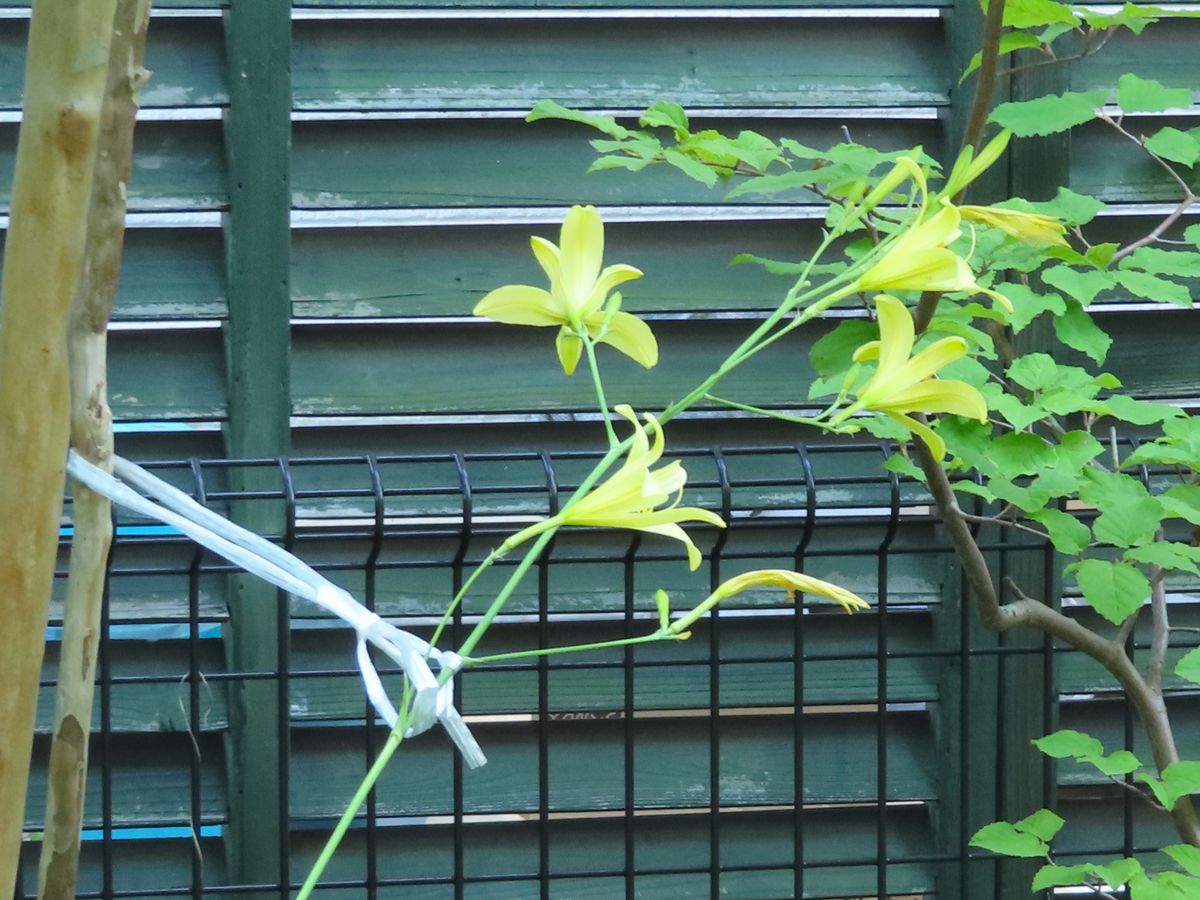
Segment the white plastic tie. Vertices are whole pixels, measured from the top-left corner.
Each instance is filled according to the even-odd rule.
[[[170,525],[199,544],[254,575],[321,607],[349,625],[357,633],[356,658],[368,699],[389,728],[395,728],[399,715],[389,698],[366,645],[371,644],[399,666],[414,690],[410,724],[404,737],[414,737],[441,723],[471,769],[484,765],[487,759],[454,705],[454,678],[465,662],[459,654],[431,647],[426,641],[387,622],[290,553],[197,503],[192,497],[121,457],[113,457],[114,477],[70,451],[67,466],[68,475],[92,491],[138,513]],[[429,665],[434,662],[445,681],[441,684]],[[154,501],[138,493],[135,487],[147,493]]]

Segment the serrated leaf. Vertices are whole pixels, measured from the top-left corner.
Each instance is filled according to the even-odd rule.
[[[1036,873],[1032,883],[1031,889],[1035,892],[1058,886],[1069,886],[1082,885],[1091,874],[1093,868],[1091,864],[1081,864],[1069,866],[1061,866],[1053,864],[1049,864],[1044,866]]]
[[[1123,555],[1126,559],[1148,564],[1157,565],[1167,570],[1182,570],[1200,576],[1200,548],[1176,542],[1166,541],[1158,541],[1127,550]]]
[[[1095,866],[1094,875],[1103,882],[1111,886],[1118,887],[1129,882],[1132,877],[1142,874],[1142,867],[1140,862],[1133,858],[1122,858],[1110,862],[1106,864]]]
[[[1162,847],[1161,852],[1169,856],[1182,868],[1190,874],[1200,876],[1200,849],[1188,844],[1176,844]]]
[[[1045,528],[1057,551],[1070,555],[1076,555],[1083,551],[1090,543],[1091,533],[1087,525],[1065,511],[1054,509],[1042,509],[1028,513],[1030,519],[1039,523]]]
[[[731,153],[748,165],[760,171],[764,171],[781,156],[780,148],[772,141],[759,133],[749,130],[742,130],[732,144]]]
[[[1030,204],[1033,211],[1057,217],[1070,227],[1086,224],[1094,219],[1097,214],[1107,207],[1104,203],[1091,196],[1077,193],[1065,187],[1059,187],[1055,197],[1050,200]]]
[[[1186,277],[1200,277],[1200,252],[1165,250],[1153,247],[1140,247],[1120,261],[1119,268],[1140,270],[1153,274]]]
[[[639,119],[639,123],[645,127],[668,127],[674,129],[678,139],[682,140],[688,134],[689,120],[684,110],[677,104],[665,101],[658,101],[651,105]]]
[[[714,186],[718,180],[718,174],[710,167],[705,165],[694,158],[672,148],[664,151],[663,155],[666,162],[708,187]]]
[[[1194,245],[1200,248],[1200,223],[1198,223],[1187,227],[1184,231],[1184,239],[1191,242]]]
[[[1050,95],[1026,101],[1012,102],[1000,104],[992,113],[989,120],[1009,129],[1018,137],[1044,136],[1061,132],[1091,120],[1108,98],[1108,91],[1091,91],[1087,92],[1066,92],[1060,95]]]
[[[1106,269],[1119,247],[1116,242],[1106,242],[1089,246],[1083,255],[1084,260],[1090,265],[1097,269]]]
[[[1134,295],[1157,302],[1167,302],[1189,307],[1193,304],[1190,293],[1186,286],[1148,273],[1125,270],[1119,270],[1114,274],[1117,281]]]
[[[814,369],[820,377],[828,378],[845,371],[849,367],[854,351],[863,344],[878,338],[878,328],[873,323],[859,319],[846,319],[814,343],[810,351],[810,360]]]
[[[1078,564],[1074,572],[1076,580],[1085,598],[1100,615],[1113,624],[1120,625],[1137,609],[1141,607],[1150,594],[1150,584],[1144,574],[1132,565],[1095,559],[1087,559]]]
[[[1163,112],[1169,109],[1190,107],[1192,99],[1191,91],[1187,88],[1168,88],[1154,79],[1144,79],[1132,73],[1126,73],[1121,76],[1118,82],[1118,103],[1124,113],[1150,113]]]
[[[1016,31],[1005,34],[1001,37],[998,48],[998,56],[1003,56],[1024,49],[1030,49],[1039,47],[1043,44],[1043,40],[1036,36],[1027,32]],[[959,85],[982,64],[982,52],[980,51],[974,54],[959,79]],[[1006,17],[1010,8],[1006,7]]]
[[[1017,28],[1029,28],[1054,24],[1062,24],[1074,27],[1080,23],[1079,17],[1074,13],[1070,4],[1055,2],[1055,0],[1006,0],[1003,22],[1006,26]]]
[[[732,199],[749,194],[773,195],[781,192],[808,188],[822,180],[822,174],[819,169],[786,172],[776,175],[764,175],[749,178],[735,187],[726,195],[726,199]]]
[[[1144,773],[1138,774],[1137,779],[1149,786],[1161,804],[1168,810],[1172,810],[1179,798],[1200,791],[1200,762],[1192,761],[1181,761],[1169,765],[1163,770],[1161,780]]]
[[[1190,134],[1168,125],[1144,141],[1144,146],[1159,157],[1191,167],[1200,157],[1200,141]]]
[[[1011,824],[1006,822],[994,822],[978,830],[969,842],[971,846],[979,847],[1006,856],[1027,858],[1044,857],[1049,851],[1048,845],[1034,835],[1019,831]]]
[[[1056,335],[1062,343],[1087,355],[1099,364],[1103,363],[1113,340],[1104,330],[1097,326],[1092,318],[1077,301],[1068,301],[1063,312],[1052,319]]]
[[[1073,758],[1078,762],[1091,765],[1105,775],[1114,776],[1123,775],[1138,769],[1141,764],[1135,755],[1125,750],[1115,751],[1107,756],[1100,741],[1089,735],[1073,730],[1067,729],[1058,731],[1032,742],[1043,753],[1056,759]]]
[[[1188,484],[1174,485],[1157,498],[1164,509],[1171,517],[1181,518],[1194,525],[1200,526],[1200,485]]]
[[[1061,290],[1083,304],[1089,304],[1102,291],[1112,288],[1116,282],[1116,274],[1099,270],[1077,270],[1064,265],[1058,265],[1048,269],[1041,275],[1044,282]]]
[[[641,170],[652,163],[653,159],[621,155],[614,156],[602,156],[593,161],[587,169],[588,173],[616,169],[622,169],[636,172]]]
[[[1043,808],[1013,824],[1017,830],[1031,834],[1046,842],[1050,842],[1065,823],[1063,819],[1052,811]]]
[[[1008,313],[1008,321],[1013,330],[1018,333],[1030,324],[1039,315],[1048,312],[1054,315],[1061,315],[1066,309],[1063,297],[1054,293],[1037,293],[1024,284],[1014,282],[1005,286],[1004,294],[1013,305],[1013,312]]]
[[[1200,684],[1200,647],[1191,650],[1180,659],[1176,665],[1174,671],[1177,675],[1195,684]]]
[[[1161,523],[1163,509],[1156,498],[1146,498],[1133,504],[1124,504],[1119,508],[1103,513],[1093,523],[1092,528],[1097,540],[1112,545],[1126,548],[1150,542]]]
[[[1179,415],[1181,411],[1176,407],[1151,401],[1136,400],[1124,394],[1115,394],[1095,403],[1090,411],[1112,416],[1135,425],[1151,425]]]
[[[887,471],[911,478],[921,483],[925,481],[925,473],[906,456],[900,453],[894,453],[884,462],[884,467]]]
[[[541,100],[536,103],[525,118],[528,123],[544,119],[560,119],[584,124],[597,129],[616,139],[624,139],[632,133],[618,124],[612,116],[585,113],[565,107],[551,100]]]

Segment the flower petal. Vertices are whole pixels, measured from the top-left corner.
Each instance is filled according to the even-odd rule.
[[[945,366],[965,355],[968,349],[967,341],[958,336],[952,336],[938,340],[921,351],[895,370],[892,375],[894,388],[898,391],[922,381],[937,372]]]
[[[945,441],[927,425],[909,416],[896,412],[888,412],[887,414],[891,419],[909,430],[926,444],[935,461],[941,461],[945,455]]]
[[[560,329],[556,339],[556,347],[561,364],[566,375],[572,375],[576,368],[583,350],[583,341],[572,331],[565,326]]]
[[[561,281],[561,271],[560,252],[558,247],[550,241],[537,236],[532,236],[530,241],[533,252],[539,264],[551,282],[551,290]]]
[[[565,324],[566,319],[550,293],[543,289],[526,285],[505,285],[490,292],[474,307],[473,314],[506,324],[540,326],[555,326]]]
[[[987,420],[987,404],[981,393],[974,387],[961,381],[933,379],[918,383],[898,392],[876,407],[880,411],[939,413],[948,413],[982,421]]]
[[[684,544],[688,557],[689,570],[694,571],[700,566],[703,558],[701,553],[684,530],[676,524],[664,524],[660,525],[636,525],[637,530],[660,535],[677,540]]]
[[[568,213],[561,230],[559,250],[561,284],[565,299],[577,313],[584,314],[600,270],[603,255],[604,239],[603,225],[599,214],[593,206],[573,206]]]
[[[631,358],[647,369],[653,367],[658,362],[658,345],[650,326],[634,315],[624,312],[618,312],[611,317],[607,331],[600,341],[609,345]],[[593,325],[593,320],[597,320],[596,325],[597,329],[603,318],[602,313],[597,313],[588,319],[589,330]]]
[[[912,350],[914,337],[914,325],[913,320],[904,303],[896,298],[885,294],[880,294],[875,298],[878,322],[880,331],[879,362],[875,378],[888,378],[908,360]]]
[[[600,274],[594,285],[585,312],[590,313],[601,308],[612,289],[623,283],[643,277],[643,272],[635,267],[627,264],[615,264],[605,268]]]

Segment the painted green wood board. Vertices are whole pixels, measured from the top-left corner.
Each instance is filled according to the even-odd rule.
[[[720,202],[727,188],[709,189],[666,165],[638,173],[611,171],[589,175],[585,172],[597,155],[588,142],[602,134],[574,123],[504,119],[297,122],[291,168],[294,202],[298,208],[358,208],[564,206],[574,203],[629,205],[711,204]],[[742,129],[755,130],[771,138],[788,137],[810,146],[826,148],[844,141],[840,126],[847,125],[856,140],[890,151],[922,145],[937,153],[942,139],[938,121],[929,119],[740,119],[696,119],[694,129],[715,128],[735,135]],[[765,197],[746,196],[741,203],[810,204],[817,198],[804,190]]]
[[[220,18],[161,18],[153,21],[146,49],[146,67],[155,73],[140,95],[142,107],[199,107],[225,104],[228,98],[224,85],[224,67]],[[23,82],[27,20],[12,18],[0,18],[0,110],[15,110],[20,108],[20,88]]]
[[[802,107],[885,105],[906,106],[944,103],[950,79],[940,49],[944,30],[939,20],[898,19],[880,27],[846,20],[677,19],[630,22],[607,20],[475,20],[459,22],[381,20],[297,21],[294,27],[293,77],[295,105],[301,109],[527,109],[545,96],[568,104],[636,108],[666,97],[689,106]]]

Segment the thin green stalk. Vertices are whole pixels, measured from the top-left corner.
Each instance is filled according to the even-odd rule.
[[[820,417],[802,417],[745,404],[710,394],[706,394],[704,399],[732,408],[795,424],[822,427],[828,424]]]
[[[404,733],[411,724],[409,718],[412,697],[411,686],[406,682],[404,695],[396,724],[372,766],[359,786],[309,873],[295,900],[307,900],[362,806],[392,757],[402,742]]]
[[[614,429],[609,408],[605,395],[595,352],[593,339],[585,333],[581,339],[585,348],[595,391],[602,416],[610,448],[617,446],[619,440]]]
[[[443,615],[429,642],[431,648],[436,646],[438,641],[454,613],[476,580],[502,555],[502,551],[493,549],[481,562],[470,575],[454,597]]]
[[[513,660],[542,657],[568,653],[616,648],[665,640],[681,640],[680,634],[668,631],[661,630],[650,634],[628,638],[525,651],[517,651],[480,657],[467,658],[464,663],[473,666]]]

